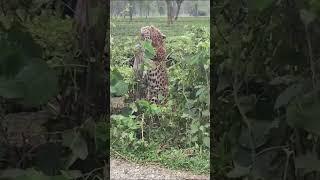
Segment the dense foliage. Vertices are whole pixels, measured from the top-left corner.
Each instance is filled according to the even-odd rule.
[[[158,106],[150,103],[144,100],[133,101],[131,93],[136,87],[136,80],[132,69],[129,65],[129,59],[132,57],[135,50],[135,46],[138,42],[138,36],[118,36],[117,21],[112,21],[113,28],[111,32],[111,54],[112,58],[111,63],[111,94],[113,97],[111,100],[115,109],[112,113],[111,140],[111,147],[116,155],[120,153],[138,160],[144,160],[157,162],[175,168],[183,168],[193,170],[199,173],[208,172],[209,168],[209,86],[209,52],[210,44],[208,22],[197,27],[183,22],[179,25],[168,28],[162,24],[154,24],[162,21],[159,17],[160,21],[146,22],[141,26],[135,28],[135,35],[139,32],[140,28],[148,24],[153,24],[163,32],[166,36],[166,47],[167,51],[171,56],[170,62],[167,63],[168,67],[169,85],[169,99],[166,106]],[[115,106],[120,104],[115,102],[122,98],[123,102],[122,107],[117,109]],[[178,32],[176,28],[181,29],[182,26],[186,30]],[[131,25],[127,27],[130,35],[129,28],[132,32]],[[146,53],[149,47],[145,44]]]
[[[0,20],[0,169],[0,179],[17,180],[22,179],[43,180],[92,179],[101,179],[107,175],[105,168],[107,152],[107,144],[108,130],[104,115],[100,110],[93,111],[89,108],[82,108],[89,107],[87,103],[96,108],[97,103],[88,98],[89,92],[85,85],[91,83],[85,78],[90,72],[89,68],[94,62],[90,64],[83,50],[79,47],[75,37],[84,37],[75,31],[74,19],[68,18],[62,19],[58,9],[53,9],[48,6],[46,1],[32,1],[21,1],[1,1]],[[92,69],[99,73],[95,78],[106,77],[98,68]],[[103,61],[96,56],[90,58],[96,62]],[[100,90],[106,93],[106,88]],[[105,38],[101,37],[103,44]],[[96,19],[101,19],[97,14]],[[106,34],[106,29],[101,33]],[[92,49],[98,49],[94,45]],[[104,103],[107,99],[102,99]],[[104,108],[104,112],[108,109]]]
[[[212,147],[212,158],[213,177],[220,179],[238,178],[243,179],[280,179],[284,180],[293,179],[319,179],[319,129],[319,47],[319,1],[310,0],[276,1],[269,0],[255,1],[216,1],[212,2],[213,14],[213,32],[215,36],[212,51],[214,66],[214,75],[212,81],[214,86],[213,117],[213,131],[214,143]]]

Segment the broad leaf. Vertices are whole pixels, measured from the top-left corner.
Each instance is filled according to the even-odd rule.
[[[123,81],[121,81],[117,82],[114,86],[111,86],[111,94],[113,94],[117,96],[121,96],[126,94],[128,90],[128,85],[127,83]]]
[[[300,17],[302,21],[305,25],[309,25],[312,21],[313,22],[316,17],[316,15],[310,11],[306,10],[307,9],[303,9],[301,10],[300,11]]]
[[[203,142],[209,149],[210,145],[210,138],[208,137],[204,137],[203,140]]]
[[[37,171],[33,169],[29,169],[25,170],[25,171],[24,175],[20,176],[15,178],[15,180],[48,180],[52,179],[50,177],[45,175],[41,172]]]
[[[83,160],[87,157],[88,153],[88,149],[86,141],[83,139],[81,135],[77,132],[71,131],[73,132],[67,132],[63,134],[63,145],[69,147],[72,151],[72,155],[71,159],[74,160],[78,159],[79,158]]]
[[[251,0],[247,3],[249,3],[249,7],[254,10],[262,11],[263,10],[270,6],[270,4],[274,1],[272,0]]]
[[[293,84],[283,91],[278,97],[275,103],[275,104],[274,108],[277,109],[288,104],[293,98],[297,96],[301,93],[302,93],[303,87],[304,87],[303,84]]]
[[[15,178],[19,176],[23,176],[25,172],[25,170],[21,169],[7,169],[3,170],[0,174],[1,174],[0,177],[1,178]]]
[[[21,99],[25,96],[24,95],[23,89],[24,87],[23,83],[21,83],[14,79],[13,80],[3,79],[5,78],[0,78],[0,96],[5,98],[12,99]]]
[[[145,55],[146,59],[152,59],[155,55],[155,51],[152,45],[151,41],[144,41],[143,44],[143,46],[145,50]]]
[[[242,177],[246,175],[250,172],[250,167],[245,167],[241,166],[236,163],[234,163],[234,167],[235,165],[234,169],[233,169],[229,172],[227,173],[227,177],[232,178],[238,178]]]
[[[46,63],[42,62],[37,62],[35,61],[26,66],[18,73],[16,77],[17,81],[23,83],[24,85],[24,100],[27,104],[32,105],[36,105],[41,104],[46,102],[57,93],[58,80],[57,79],[55,72],[46,65]]]
[[[255,107],[256,103],[256,96],[254,95],[250,95],[246,96],[243,96],[239,97],[239,102],[242,109],[245,113],[249,112],[250,111]]]
[[[82,172],[79,170],[71,170],[67,171],[61,170],[61,174],[66,178],[69,179],[75,179],[79,178],[83,176]]]
[[[270,122],[266,121],[258,120],[253,120],[255,121],[251,121],[252,129],[252,133],[254,137],[254,140],[255,148],[257,148],[263,145],[267,141],[267,137],[266,135],[268,134],[270,127]],[[250,141],[250,137],[249,132],[247,128],[242,128],[241,133],[239,137],[239,144],[245,147],[251,149]]]
[[[308,153],[304,155],[300,155],[294,159],[295,165],[296,168],[300,169],[304,169],[305,174],[306,173],[309,173],[315,171],[320,172],[320,160],[318,158],[317,154],[309,152]]]
[[[307,94],[308,96],[305,96],[301,99],[295,101],[290,104],[287,109],[286,119],[288,124],[293,127],[300,128],[301,128],[309,132],[314,133],[318,135],[320,135],[320,120],[319,122],[320,113],[319,108],[320,110],[320,104],[317,100],[316,102],[314,96],[310,96]]]
[[[230,86],[230,82],[226,75],[221,74],[219,77],[218,86],[217,84],[216,92],[218,93],[225,89],[226,88]]]

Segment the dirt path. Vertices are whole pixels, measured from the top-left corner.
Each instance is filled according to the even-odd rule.
[[[155,180],[153,179],[163,180],[167,179],[174,180],[209,180],[209,174],[208,176],[200,175],[194,175],[188,172],[180,171],[175,171],[167,169],[154,165],[141,165],[123,160],[115,159],[111,159],[110,169],[111,175],[111,180],[122,180],[126,179],[127,180],[132,179],[130,180],[142,179]]]

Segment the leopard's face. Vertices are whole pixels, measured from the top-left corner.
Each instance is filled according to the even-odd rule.
[[[150,40],[152,41],[152,45],[155,47],[161,46],[163,44],[164,40],[166,37],[160,30],[152,26],[146,26],[141,28],[141,36],[142,40]]]

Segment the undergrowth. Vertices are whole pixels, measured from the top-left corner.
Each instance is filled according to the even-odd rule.
[[[180,26],[185,31],[176,31],[178,27],[166,27],[166,44],[167,53],[171,53],[171,59],[168,65],[169,81],[169,99],[166,106],[158,106],[150,103],[144,100],[134,101],[131,97],[130,93],[134,90],[136,82],[133,77],[133,71],[129,66],[129,60],[133,55],[135,44],[137,44],[137,36],[130,36],[130,33],[118,36],[117,26],[119,21],[112,21],[111,38],[111,94],[112,98],[120,97],[124,98],[123,107],[122,108],[112,112],[111,121],[111,141],[112,155],[139,162],[156,163],[172,169],[180,169],[192,171],[198,174],[209,174],[209,168],[209,95],[209,23],[203,23],[198,27],[191,25],[196,19],[190,19],[190,22],[184,21],[185,24]],[[126,29],[134,30],[139,33],[141,27],[147,25],[153,25],[161,30],[165,25],[153,20],[152,22],[147,22],[139,27],[133,26],[133,23],[127,23]],[[170,29],[174,32],[169,33]]]

